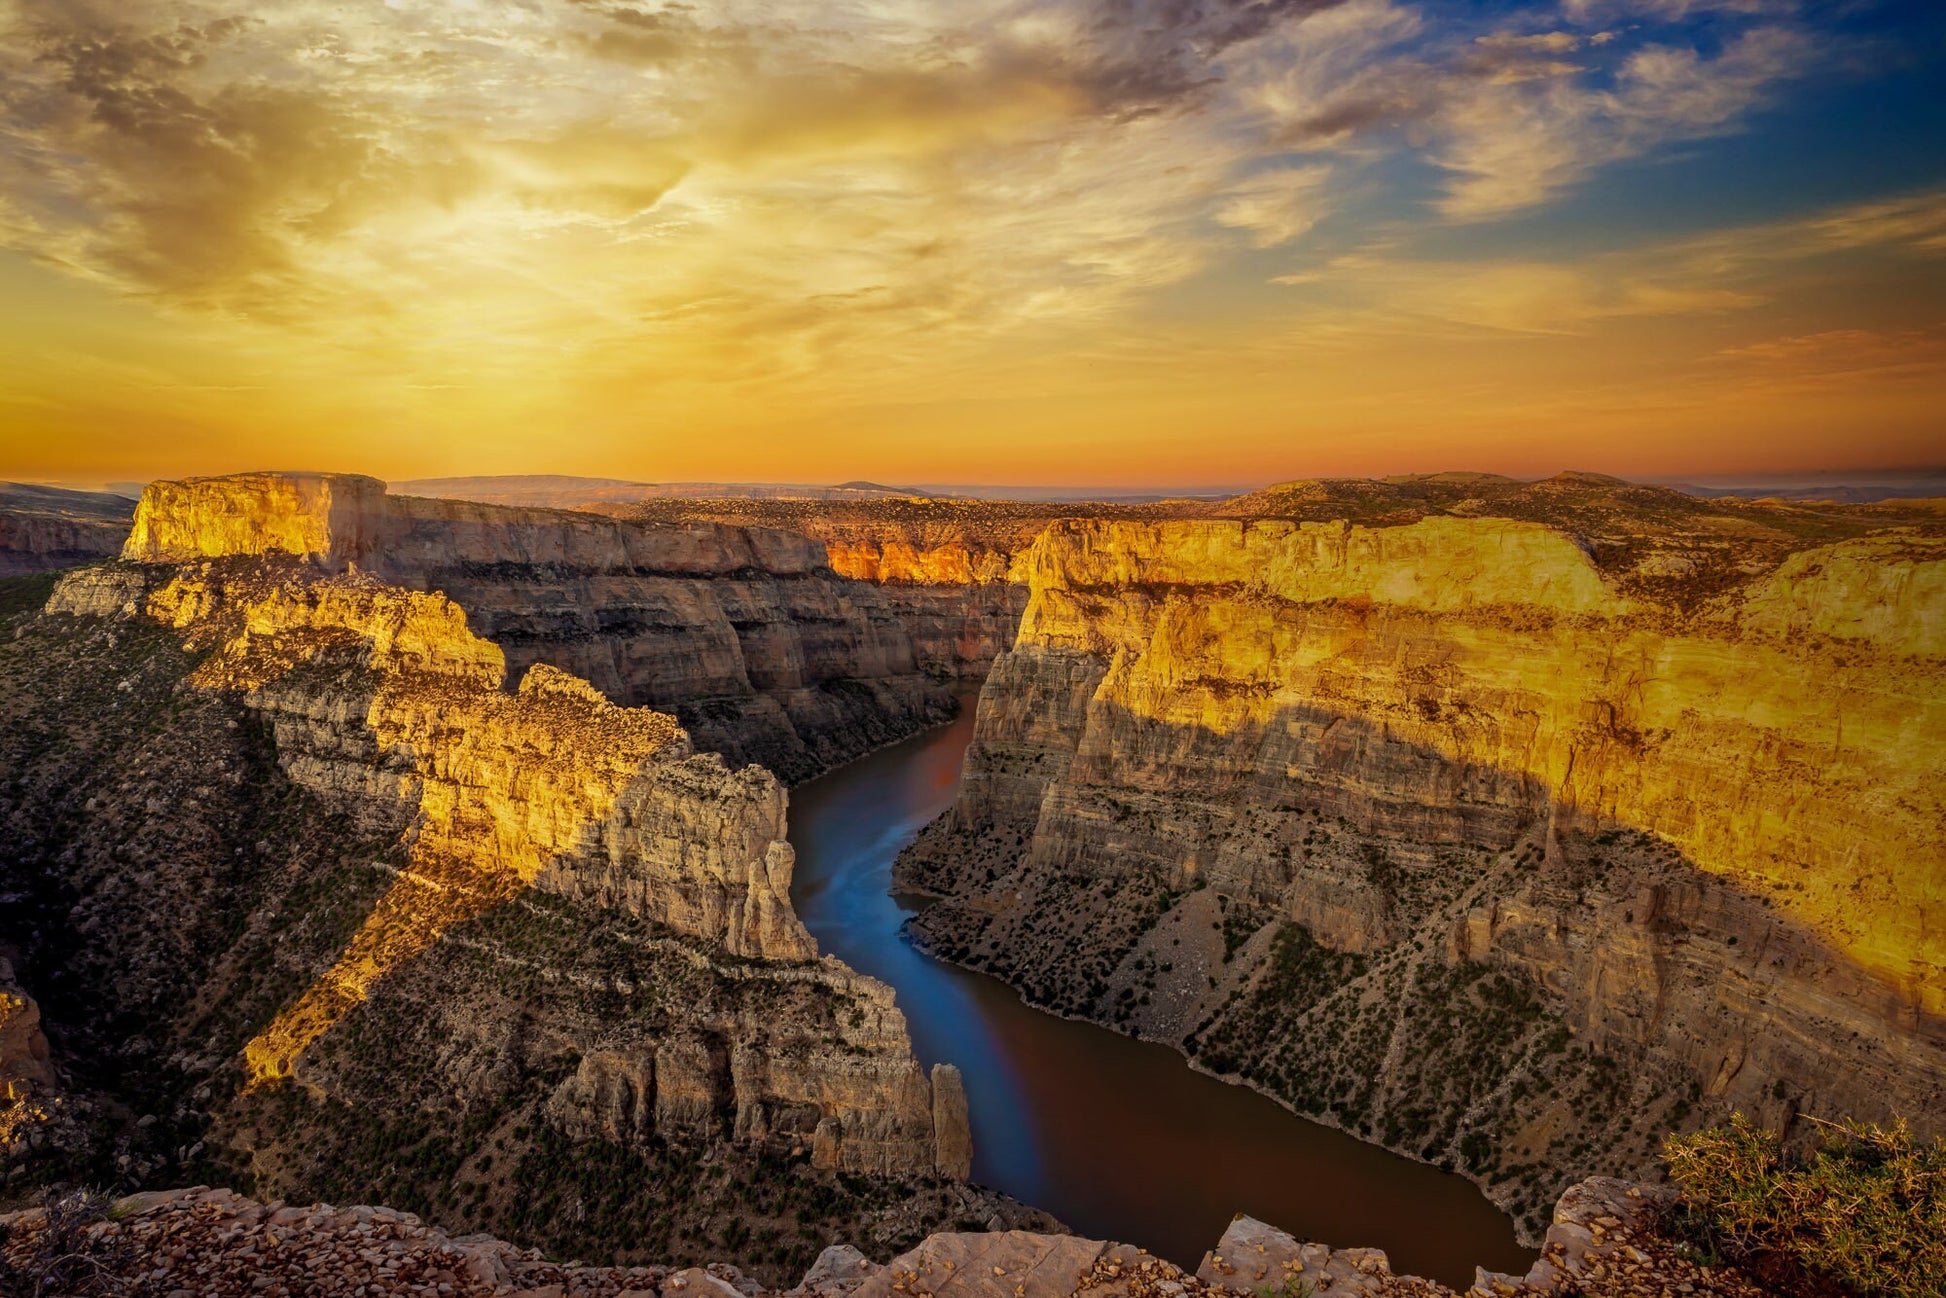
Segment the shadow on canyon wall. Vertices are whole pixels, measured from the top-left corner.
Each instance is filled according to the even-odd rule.
[[[1946,1020],[1925,1010],[1916,991],[1863,966],[1749,882],[1706,871],[1660,837],[1559,796],[1532,772],[1458,760],[1370,718],[1306,702],[1224,730],[1148,718],[1096,697],[1101,665],[1065,659],[1012,697],[1007,717],[983,716],[957,803],[899,862],[898,886],[942,898],[912,921],[917,939],[935,953],[1007,979],[1035,1003],[1178,1046],[1210,1071],[1250,1083],[1307,1114],[1472,1176],[1536,1230],[1560,1185],[1591,1172],[1654,1173],[1662,1134],[1743,1110],[1785,1129],[1802,1113],[1883,1121],[1901,1115],[1930,1132],[1946,1111]],[[1080,741],[1052,721],[1078,701],[1087,715]],[[1004,658],[987,690],[1019,690]]]

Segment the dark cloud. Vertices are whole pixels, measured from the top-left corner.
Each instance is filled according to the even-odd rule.
[[[419,152],[410,165],[381,143],[385,125],[370,113],[332,94],[252,78],[216,79],[199,88],[194,75],[253,25],[244,17],[147,31],[77,13],[68,22],[46,17],[34,30],[31,81],[14,83],[5,103],[14,158],[39,184],[15,201],[38,208],[50,225],[80,209],[88,216],[70,227],[69,255],[141,292],[263,316],[292,316],[304,309],[308,280],[297,251],[339,236],[397,193],[465,184],[463,161],[435,150]]]
[[[1218,61],[1232,47],[1264,35],[1284,23],[1297,21],[1343,4],[1346,0],[1096,0],[1078,77],[1102,110],[1121,113],[1151,111],[1177,103],[1219,80]]]
[[[573,4],[599,19],[603,25],[593,32],[583,33],[580,38],[591,52],[604,58],[640,67],[667,67],[704,55],[719,55],[742,48],[744,35],[738,31],[708,26],[698,20],[690,5],[674,4],[651,8],[608,0],[572,0]]]
[[[1541,81],[1573,75],[1586,69],[1564,57],[1581,47],[1580,39],[1553,33],[1518,35],[1500,32],[1457,47],[1441,58],[1404,57],[1377,63],[1347,79],[1319,109],[1290,123],[1278,136],[1281,144],[1299,145],[1410,125],[1433,117],[1460,97],[1483,85]]]

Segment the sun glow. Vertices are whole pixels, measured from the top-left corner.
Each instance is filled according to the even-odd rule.
[[[1935,454],[1946,362],[1946,176],[1912,177],[1897,190],[1779,199],[1708,219],[1662,210],[1667,175],[1708,179],[1687,157],[1785,153],[1765,114],[1795,97],[1838,56],[1789,5],[1726,6],[1711,29],[1651,5],[1629,26],[1602,4],[1459,18],[1388,0],[1313,0],[1293,5],[1109,6],[1091,0],[799,7],[789,16],[728,0],[668,9],[618,0],[550,0],[523,6],[154,0],[138,6],[17,0],[0,15],[0,296],[0,458],[8,475],[98,480],[311,463],[393,476],[546,470],[669,479],[1235,482],[1442,466],[1552,472],[1572,427],[1578,466],[1627,473],[1918,463]]]

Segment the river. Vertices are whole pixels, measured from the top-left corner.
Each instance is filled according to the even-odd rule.
[[[1511,1222],[1469,1182],[1293,1115],[1258,1093],[1195,1073],[1175,1050],[1034,1010],[1002,982],[922,955],[899,934],[913,907],[888,894],[892,862],[920,828],[952,804],[972,724],[971,699],[957,721],[870,755],[792,791],[789,824],[797,861],[792,897],[798,912],[823,949],[894,987],[921,1063],[952,1062],[965,1074],[974,1143],[973,1179],[1052,1212],[1080,1234],[1135,1243],[1192,1269],[1238,1211],[1258,1217],[1302,1238],[1386,1249],[1396,1271],[1423,1275],[1464,1290],[1476,1265],[1524,1272],[1533,1254],[1516,1245]]]

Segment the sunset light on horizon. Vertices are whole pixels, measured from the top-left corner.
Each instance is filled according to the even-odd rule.
[[[0,477],[88,483],[290,466],[385,476],[558,473],[649,480],[1245,486],[1300,476],[1478,470],[1534,477],[1572,468],[1652,478],[1935,466],[1946,460],[1945,20],[1932,5],[1811,0],[1257,0],[897,0],[768,6],[738,0],[288,1],[9,0],[0,5]]]

